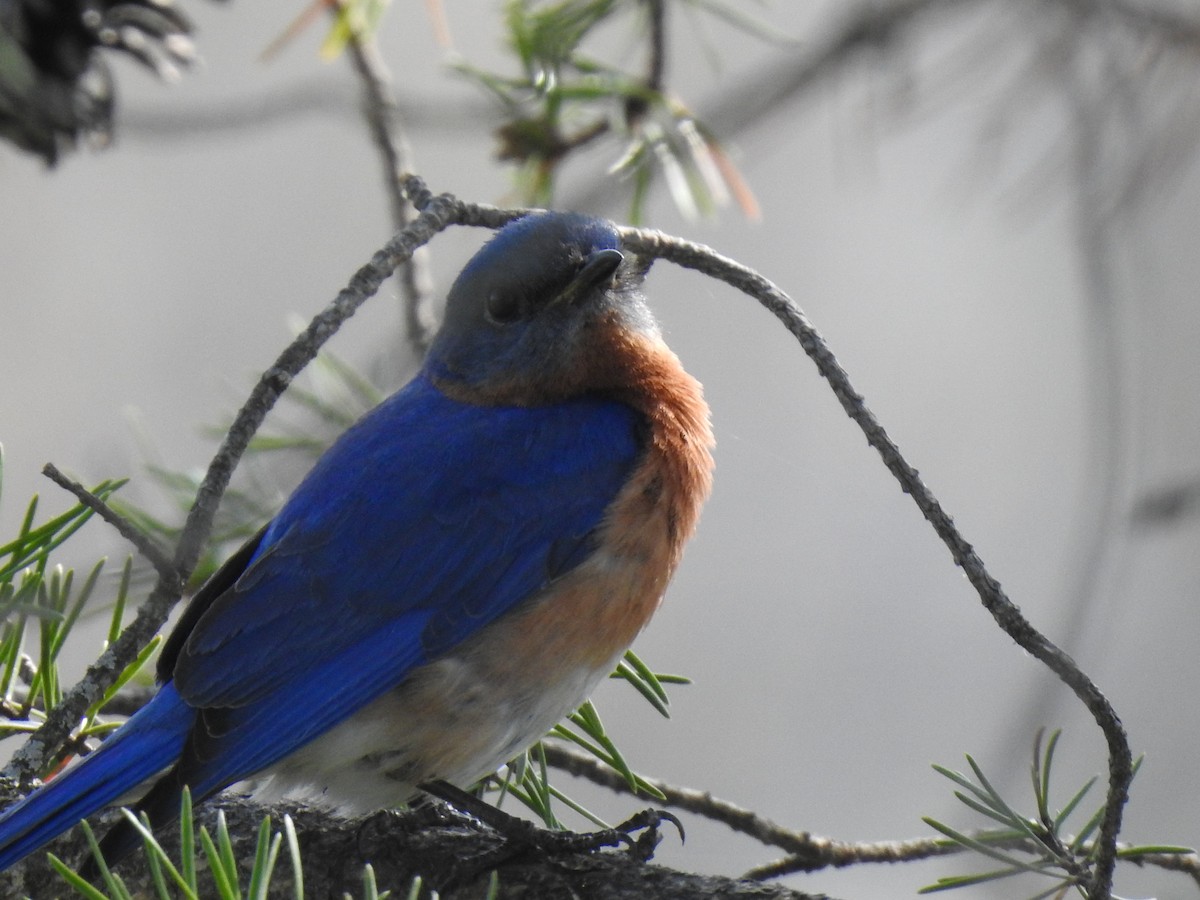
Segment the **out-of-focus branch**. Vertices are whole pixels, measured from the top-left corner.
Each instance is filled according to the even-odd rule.
[[[1133,2],[1129,0],[1054,0],[1059,3],[1086,14],[1106,15],[1144,36],[1195,52],[1200,52],[1200,20],[1194,16],[1180,13],[1163,5]]]
[[[384,181],[389,197],[393,224],[396,229],[405,228],[414,219],[416,212],[405,196],[403,184],[414,170],[411,147],[401,125],[399,107],[392,89],[392,79],[372,37],[352,31],[347,47],[356,72],[362,81],[364,114],[384,169]],[[433,288],[427,248],[421,247],[400,266],[398,274],[404,307],[406,337],[419,357],[425,355],[433,330],[427,320],[432,316],[428,308]]]
[[[191,142],[222,138],[230,132],[254,132],[274,125],[288,123],[311,116],[327,119],[359,120],[361,114],[353,109],[354,94],[362,92],[346,83],[324,77],[317,79],[302,79],[245,96],[223,98],[218,102],[187,105],[145,104],[127,108],[121,116],[122,135],[143,140],[187,140]],[[456,135],[475,135],[500,123],[502,118],[494,105],[481,99],[457,100],[452,104],[425,95],[401,94],[393,91],[401,116],[410,128]]]
[[[706,123],[724,133],[736,133],[764,119],[785,103],[797,99],[827,79],[839,75],[848,64],[858,61],[863,53],[887,50],[923,24],[925,16],[980,5],[989,0],[897,0],[893,2],[859,4],[802,55],[791,54],[772,62],[700,107],[699,114]],[[1105,16],[1107,22],[1171,46],[1200,53],[1200,18],[1128,0],[1041,0],[1037,3],[1017,3],[1031,14],[1058,6],[1076,17]]]
[[[962,848],[934,838],[910,840],[856,843],[839,841],[807,832],[785,828],[749,810],[700,790],[670,784],[655,778],[639,776],[664,796],[665,805],[693,813],[726,826],[763,844],[781,849],[789,854],[788,859],[748,872],[745,877],[759,879],[800,871],[809,872],[831,867],[837,868],[866,863],[891,863],[917,860],[960,852]],[[542,742],[548,765],[620,793],[632,794],[628,781],[623,775],[600,761],[594,756],[557,740],[547,739]],[[776,872],[775,867],[788,866],[787,872]]]
[[[791,52],[766,64],[756,72],[699,107],[698,117],[719,133],[735,134],[768,117],[783,104],[799,98],[829,78],[840,74],[846,65],[857,61],[864,52],[880,53],[904,37],[928,14],[941,12],[950,7],[973,5],[984,0],[899,0],[890,3],[865,4],[845,14],[840,22],[829,30],[825,36],[810,43],[806,53]]]

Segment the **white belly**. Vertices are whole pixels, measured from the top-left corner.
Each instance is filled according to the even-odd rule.
[[[416,676],[376,700],[272,767],[255,784],[257,794],[266,800],[286,796],[354,815],[404,804],[413,798],[419,783],[439,779],[467,788],[522,752],[586,699],[598,682],[611,671],[616,662],[593,670],[578,669],[552,684],[541,682],[532,690],[514,690],[479,671],[469,660],[446,658],[421,668]]]

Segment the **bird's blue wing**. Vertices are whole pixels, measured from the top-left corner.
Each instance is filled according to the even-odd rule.
[[[233,709],[282,700],[282,694],[304,696],[306,709],[333,701],[347,714],[398,680],[411,668],[447,649],[578,563],[590,548],[589,537],[634,466],[640,452],[640,418],[632,409],[613,401],[586,399],[544,407],[483,407],[449,400],[421,375],[346,433],[314,468],[263,535],[244,573],[197,618],[178,652],[172,677],[181,697],[193,707]]]

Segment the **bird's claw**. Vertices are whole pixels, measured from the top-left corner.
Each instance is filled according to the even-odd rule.
[[[676,828],[682,844],[686,839],[685,830],[679,818],[670,812],[648,807],[636,813],[617,827],[617,831],[625,834],[630,843],[629,852],[643,862],[649,860],[662,839],[660,827],[665,821]],[[642,831],[637,838],[632,837],[632,832]]]
[[[608,847],[620,847],[640,862],[649,862],[662,839],[660,827],[665,821],[674,825],[683,841],[685,835],[682,823],[674,814],[647,807],[616,827],[583,833],[559,832],[536,830],[535,845],[543,853],[569,853],[592,852]],[[643,832],[635,837],[634,832]]]

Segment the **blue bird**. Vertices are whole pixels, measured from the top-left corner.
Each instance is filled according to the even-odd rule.
[[[405,803],[427,782],[471,786],[525,749],[580,703],[609,672],[657,608],[710,488],[712,436],[700,387],[667,348],[638,288],[641,274],[623,256],[617,231],[605,221],[572,214],[536,213],[506,226],[470,260],[449,291],[444,322],[414,379],[355,424],[326,452],[272,520],[198,591],[163,648],[157,669],[161,690],[97,750],[0,816],[0,870],[10,866],[90,814],[150,785],[137,804],[157,826],[176,818],[184,785],[198,802],[251,777],[261,797],[294,796],[350,815]],[[131,834],[117,835],[106,844],[117,856],[132,845]]]

